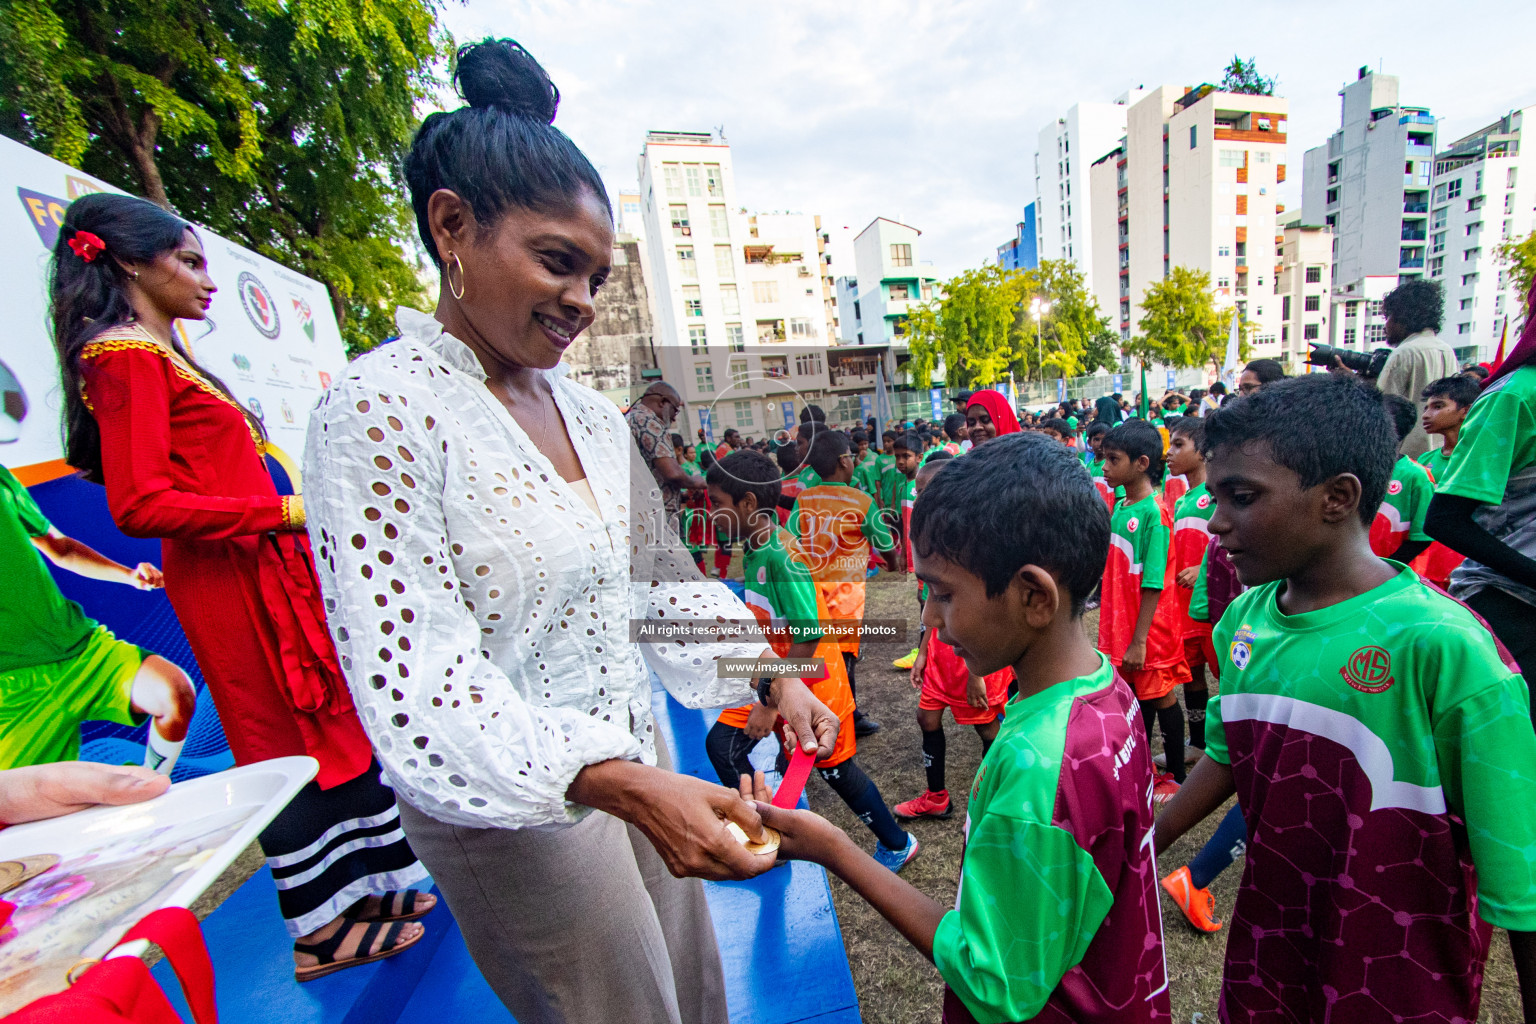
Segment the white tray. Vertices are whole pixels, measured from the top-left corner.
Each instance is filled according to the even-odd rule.
[[[61,863],[0,897],[18,906],[10,925],[0,929],[0,1017],[35,999],[67,988],[67,973],[79,962],[102,957],[128,928],[156,908],[191,905],[226,869],[317,772],[317,762],[311,757],[295,756],[269,760],[174,785],[162,796],[140,804],[90,808],[67,816],[0,829],[0,861],[40,854],[59,855]],[[137,955],[148,946],[143,941],[127,944],[114,955]]]

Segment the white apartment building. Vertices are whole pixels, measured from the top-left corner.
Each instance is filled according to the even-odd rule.
[[[1235,308],[1250,326],[1255,357],[1280,356],[1280,304],[1274,290],[1279,270],[1276,186],[1286,178],[1288,102],[1281,97],[1220,92],[1210,84],[1191,90],[1164,85],[1149,91],[1128,109],[1122,185],[1118,156],[1115,162],[1115,210],[1119,240],[1117,305],[1123,338],[1137,332],[1145,288],[1179,266],[1209,273],[1218,307]],[[1100,168],[1095,196],[1108,201],[1109,169]]]
[[[782,427],[787,417],[783,404],[818,400],[827,386],[824,346],[828,344],[815,219],[803,214],[749,214],[735,189],[729,145],[709,133],[649,132],[638,161],[641,232],[654,313],[657,357],[664,378],[678,389],[686,404],[677,429],[688,436],[701,426],[717,438],[728,426],[757,437]]]
[[[1095,290],[1093,254],[1093,213],[1089,200],[1089,167],[1119,145],[1126,132],[1127,109],[1145,94],[1139,87],[1128,92],[1113,102],[1078,102],[1065,115],[1045,125],[1039,133],[1035,165],[1037,259],[1070,260],[1076,263],[1086,278],[1090,290]],[[1104,306],[1102,311],[1109,314],[1112,307]]]
[[[1090,288],[1101,313],[1110,317],[1123,341],[1131,337],[1131,303],[1129,279],[1128,165],[1126,141],[1123,137],[1114,149],[1090,166],[1088,202],[1092,210]]]
[[[854,238],[856,296],[854,304],[855,344],[892,344],[905,347],[906,319],[910,309],[933,298],[937,279],[931,262],[920,259],[919,229],[882,217],[878,217]],[[841,314],[846,318],[848,314],[845,307]]]
[[[1445,310],[1442,334],[1463,361],[1489,361],[1507,328],[1509,345],[1513,345],[1523,323],[1525,296],[1519,293],[1506,267],[1500,266],[1495,251],[1502,242],[1529,236],[1536,224],[1536,160],[1522,150],[1522,132],[1528,118],[1536,137],[1536,105],[1513,111],[1492,124],[1450,144],[1435,157],[1430,208],[1428,274],[1444,287]],[[1536,138],[1525,140],[1528,150]]]
[[[1398,282],[1424,276],[1429,198],[1436,134],[1436,119],[1426,108],[1403,106],[1399,101],[1399,78],[1361,68],[1357,80],[1342,88],[1340,128],[1323,144],[1304,154],[1302,223],[1328,226],[1334,233],[1334,306],[1334,344],[1358,344],[1368,348],[1383,343],[1384,325],[1373,305]]]
[[[1329,227],[1304,224],[1300,211],[1285,216],[1281,223],[1282,241],[1278,251],[1280,268],[1275,287],[1276,297],[1280,304],[1281,336],[1281,355],[1271,357],[1281,359],[1290,374],[1306,372],[1304,361],[1311,343],[1330,343],[1333,234]]]

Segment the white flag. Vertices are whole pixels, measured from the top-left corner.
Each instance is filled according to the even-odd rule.
[[[1239,365],[1240,333],[1239,315],[1234,311],[1232,318],[1227,347],[1221,375],[1221,380],[1229,390],[1235,387],[1240,369]]]

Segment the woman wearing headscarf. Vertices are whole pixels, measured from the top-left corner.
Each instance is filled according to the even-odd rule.
[[[972,393],[969,397],[966,413],[968,436],[974,446],[999,435],[1017,432],[1021,429],[1015,413],[1004,395],[992,388]]]
[[[1456,448],[1437,487],[1426,518],[1426,532],[1467,559],[1451,575],[1450,592],[1482,616],[1527,674],[1536,671],[1536,284],[1532,284],[1522,335],[1514,348],[1484,384],[1465,421]]]

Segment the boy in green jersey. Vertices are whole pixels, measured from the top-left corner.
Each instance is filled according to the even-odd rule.
[[[77,759],[80,750],[79,725],[89,719],[136,725],[150,717],[145,766],[169,775],[181,750],[195,706],[195,692],[189,676],[172,662],[116,638],[109,630],[85,616],[79,605],[63,596],[43,561],[89,578],[124,584],[145,590],[163,586],[161,573],[152,563],[124,566],[53,528],[20,481],[0,466],[0,578],[6,582],[0,597],[0,770]]]
[[[1371,524],[1370,539],[1372,551],[1383,558],[1390,557],[1405,564],[1413,562],[1431,543],[1425,528],[1425,520],[1434,489],[1432,477],[1423,465],[1400,453],[1393,465],[1385,496]],[[1382,396],[1382,401],[1400,441],[1407,438],[1419,420],[1415,404],[1402,396],[1387,394]]]
[[[1463,374],[1432,381],[1420,395],[1426,402],[1420,422],[1427,435],[1442,437],[1443,444],[1424,453],[1417,460],[1426,470],[1434,483],[1438,484],[1446,478],[1450,461],[1460,439],[1461,429],[1472,404],[1479,395],[1479,384]],[[1443,589],[1448,589],[1451,573],[1463,563],[1464,555],[1435,540],[1411,567]]]
[[[1371,553],[1368,526],[1387,489],[1399,441],[1376,391],[1350,378],[1318,374],[1276,382],[1224,406],[1205,422],[1209,485],[1218,500],[1210,525],[1248,590],[1234,599],[1214,631],[1223,688],[1207,710],[1207,753],[1156,822],[1156,847],[1162,850],[1235,793],[1248,827],[1247,861],[1229,935],[1220,1011],[1222,1019],[1264,1022],[1333,1020],[1373,1024],[1407,1020],[1476,1021],[1491,925],[1507,927],[1528,1016],[1536,1005],[1536,862],[1526,852],[1536,847],[1536,747],[1524,681],[1502,662],[1490,633],[1467,609],[1425,585],[1412,571]]]
[[[990,440],[933,476],[914,511],[912,532],[919,576],[931,589],[924,622],[978,675],[1011,670],[1019,686],[996,740],[984,758],[970,792],[958,892],[953,910],[884,871],[835,827],[811,813],[758,804],[765,821],[783,834],[779,855],[813,860],[837,874],[935,964],[946,985],[942,1017],[947,1022],[1047,1020],[1147,1023],[1170,1020],[1153,855],[1149,847],[1151,766],[1131,690],[1086,639],[1081,620],[1084,599],[1098,578],[1109,543],[1109,516],[1072,451],[1037,435],[1013,433]],[[760,779],[754,795],[767,801]]]

